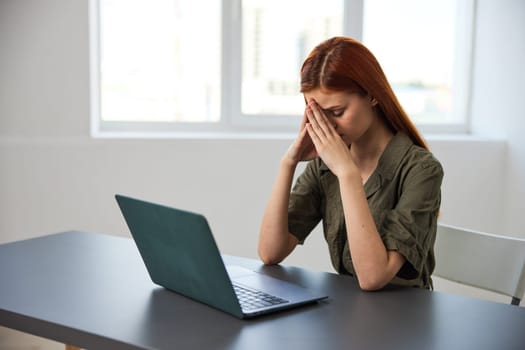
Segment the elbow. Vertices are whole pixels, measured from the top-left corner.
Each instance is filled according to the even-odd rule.
[[[278,264],[283,260],[273,257],[263,256],[259,255],[261,260],[262,261],[264,265],[274,265]]]
[[[392,281],[401,267],[404,261],[399,259],[392,262],[388,262],[384,265],[378,264],[365,266],[365,269],[356,270],[356,276],[358,280],[360,288],[364,291],[375,291],[379,290],[383,288]]]
[[[280,263],[283,259],[276,256],[263,251],[264,250],[259,249],[258,252],[259,257],[261,261],[262,261],[264,265],[275,265]]]
[[[364,291],[370,292],[379,290],[385,286],[382,284],[376,283],[372,283],[368,282],[364,283],[360,281],[359,284],[360,289]]]
[[[372,277],[362,278],[358,278],[359,286],[361,290],[370,292],[373,291],[377,291],[381,289],[387,285],[388,281],[382,278],[378,277],[370,276]]]
[[[265,258],[261,257],[261,261],[262,261],[264,265],[276,265],[280,263],[281,261],[281,260],[264,257]]]

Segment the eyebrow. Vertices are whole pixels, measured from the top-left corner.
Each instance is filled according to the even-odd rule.
[[[334,105],[336,106],[332,106],[327,108],[321,108],[324,110],[336,110],[344,108],[344,106],[342,105]]]

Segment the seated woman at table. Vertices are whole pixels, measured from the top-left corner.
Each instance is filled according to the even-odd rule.
[[[318,45],[304,61],[301,71],[301,88],[306,104],[304,115],[298,136],[281,159],[278,174],[262,221],[258,247],[259,256],[265,264],[278,264],[292,252],[297,245],[302,243],[321,220],[333,267],[338,273],[356,276],[362,290],[377,290],[390,283],[432,289],[431,275],[435,264],[433,251],[441,196],[442,168],[401,106],[375,57],[363,44],[350,38],[334,37]],[[301,160],[309,162],[291,190],[295,168]]]

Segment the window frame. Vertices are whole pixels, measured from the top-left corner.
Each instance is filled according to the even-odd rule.
[[[90,126],[91,136],[97,138],[145,137],[162,138],[196,138],[203,137],[234,138],[247,136],[257,138],[293,137],[297,132],[302,115],[285,115],[243,114],[241,108],[242,58],[242,23],[241,19],[242,7],[242,0],[222,0],[221,8],[222,12],[221,36],[222,40],[221,63],[221,96],[220,119],[216,122],[147,122],[107,121],[101,120],[100,51],[100,4],[100,0],[89,0],[90,83],[91,117]],[[475,15],[475,0],[460,1],[460,14],[465,22],[465,30],[456,33],[458,38],[455,51],[454,86],[460,87],[454,98],[463,102],[454,108],[454,113],[463,114],[462,123],[438,124],[416,123],[417,128],[424,133],[470,133],[470,96],[471,88],[473,39]],[[363,32],[364,8],[364,0],[343,0],[343,35],[361,40]]]

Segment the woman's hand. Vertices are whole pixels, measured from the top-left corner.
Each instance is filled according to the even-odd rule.
[[[308,123],[307,119],[306,110],[309,107],[306,107],[304,116],[301,124],[299,133],[296,139],[287,151],[284,157],[285,160],[290,162],[293,165],[295,165],[301,161],[306,161],[314,159],[318,157],[318,154],[310,137],[307,131],[306,123]]]
[[[358,169],[353,160],[349,148],[335,129],[333,125],[327,118],[322,110],[313,99],[309,99],[306,109],[306,114],[308,121],[306,124],[308,134],[313,143],[316,150],[319,156],[331,171],[339,178],[343,176],[355,176],[359,174]]]

